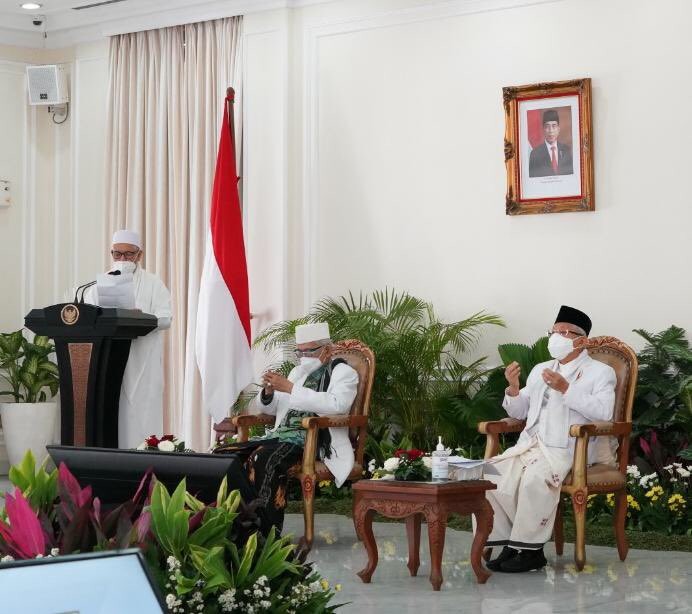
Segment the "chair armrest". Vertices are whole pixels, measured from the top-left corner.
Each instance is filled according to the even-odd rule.
[[[250,415],[244,414],[242,415],[234,416],[231,420],[236,427],[245,427],[265,425],[273,425],[275,421],[275,416],[264,414]]]
[[[318,428],[331,428],[354,427],[367,426],[367,416],[358,415],[354,416],[350,415],[334,415],[332,416],[327,416],[303,418],[302,423],[303,428],[307,429]]]
[[[570,488],[574,490],[586,490],[587,481],[588,443],[590,437],[595,436],[616,436],[621,437],[629,435],[632,429],[632,424],[628,422],[611,422],[604,421],[585,424],[574,424],[570,426],[570,436],[577,438],[574,453],[572,472],[572,484]]]
[[[488,435],[492,434],[497,435],[497,434],[521,432],[525,428],[526,421],[513,418],[507,418],[497,421],[492,421],[480,422],[478,425],[478,429],[479,433]]]
[[[632,430],[632,424],[628,422],[607,422],[597,422],[586,424],[575,424],[570,426],[570,436],[575,437],[585,437],[588,433],[589,437],[607,435],[614,436],[629,435]]]
[[[247,442],[249,438],[249,428],[253,426],[269,426],[273,425],[275,421],[275,417],[270,415],[264,414],[251,415],[247,414],[234,416],[231,420],[232,424],[236,427],[238,435],[237,442],[242,443]]]
[[[486,446],[484,454],[484,458],[490,458],[497,455],[499,451],[499,434],[508,433],[521,432],[524,428],[527,422],[510,417],[497,421],[488,421],[478,423],[478,432],[486,435]]]
[[[366,426],[368,417],[360,415],[355,416],[349,415],[334,415],[330,416],[314,417],[303,418],[301,425],[307,430],[302,465],[302,473],[307,476],[314,475],[315,471],[315,463],[317,455],[317,437],[319,428],[334,428],[357,427]]]

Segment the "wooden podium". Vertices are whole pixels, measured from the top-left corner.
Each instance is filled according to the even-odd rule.
[[[121,385],[132,339],[145,335],[157,327],[157,317],[139,311],[100,307],[83,303],[63,303],[30,311],[25,318],[25,327],[37,334],[44,335],[54,340],[60,377],[61,429],[61,445],[118,448],[118,412]]]

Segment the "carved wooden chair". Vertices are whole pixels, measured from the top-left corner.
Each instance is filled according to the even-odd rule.
[[[626,473],[629,448],[629,438],[632,427],[632,409],[638,373],[638,362],[633,349],[613,336],[588,338],[585,345],[591,357],[609,365],[614,369],[617,378],[613,421],[571,426],[570,435],[577,438],[572,470],[564,480],[561,491],[571,497],[575,520],[575,561],[577,569],[581,571],[585,564],[585,527],[587,498],[589,494],[615,493],[614,530],[620,560],[625,560],[629,549],[625,531],[627,510]],[[525,422],[511,418],[498,421],[478,423],[478,431],[487,436],[485,458],[495,456],[499,450],[499,435],[503,433],[517,433],[523,430]],[[587,467],[587,452],[589,437],[612,436],[618,438],[617,467],[604,464],[595,464]],[[554,530],[555,547],[558,555],[562,555],[564,544],[562,506],[562,501],[558,506]],[[486,559],[491,555],[488,549]]]
[[[354,481],[360,479],[363,473],[363,459],[367,434],[367,423],[375,371],[375,357],[370,348],[357,340],[345,340],[334,344],[333,357],[344,359],[359,375],[358,391],[349,414],[305,418],[302,422],[303,427],[307,430],[303,460],[289,470],[289,477],[300,480],[304,507],[304,527],[305,533],[301,545],[310,549],[314,536],[314,505],[315,485],[321,481],[334,479],[324,462],[317,459],[317,443],[318,429],[333,427],[348,427],[355,455],[355,463],[348,479]],[[218,438],[237,430],[239,443],[248,440],[250,426],[274,426],[275,416],[260,414],[235,416],[214,426]]]

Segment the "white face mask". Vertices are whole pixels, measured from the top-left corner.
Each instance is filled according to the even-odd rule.
[[[319,358],[307,357],[300,357],[300,364],[302,368],[312,371],[320,367],[322,363]]]
[[[127,261],[115,261],[111,269],[113,271],[117,270],[124,274],[127,273],[134,273],[137,266],[135,262]]]
[[[552,357],[558,360],[562,360],[574,350],[574,341],[554,332],[549,338],[548,343],[548,351]]]

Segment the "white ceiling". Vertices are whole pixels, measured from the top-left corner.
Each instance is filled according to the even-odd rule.
[[[279,8],[293,7],[324,2],[330,0],[127,0],[80,10],[74,8],[97,3],[104,0],[35,0],[43,5],[41,9],[29,11],[19,8],[23,0],[0,0],[0,44],[45,48],[60,48],[83,42],[95,40],[109,35],[143,30]],[[32,20],[38,15],[46,16],[41,26],[33,25]]]

